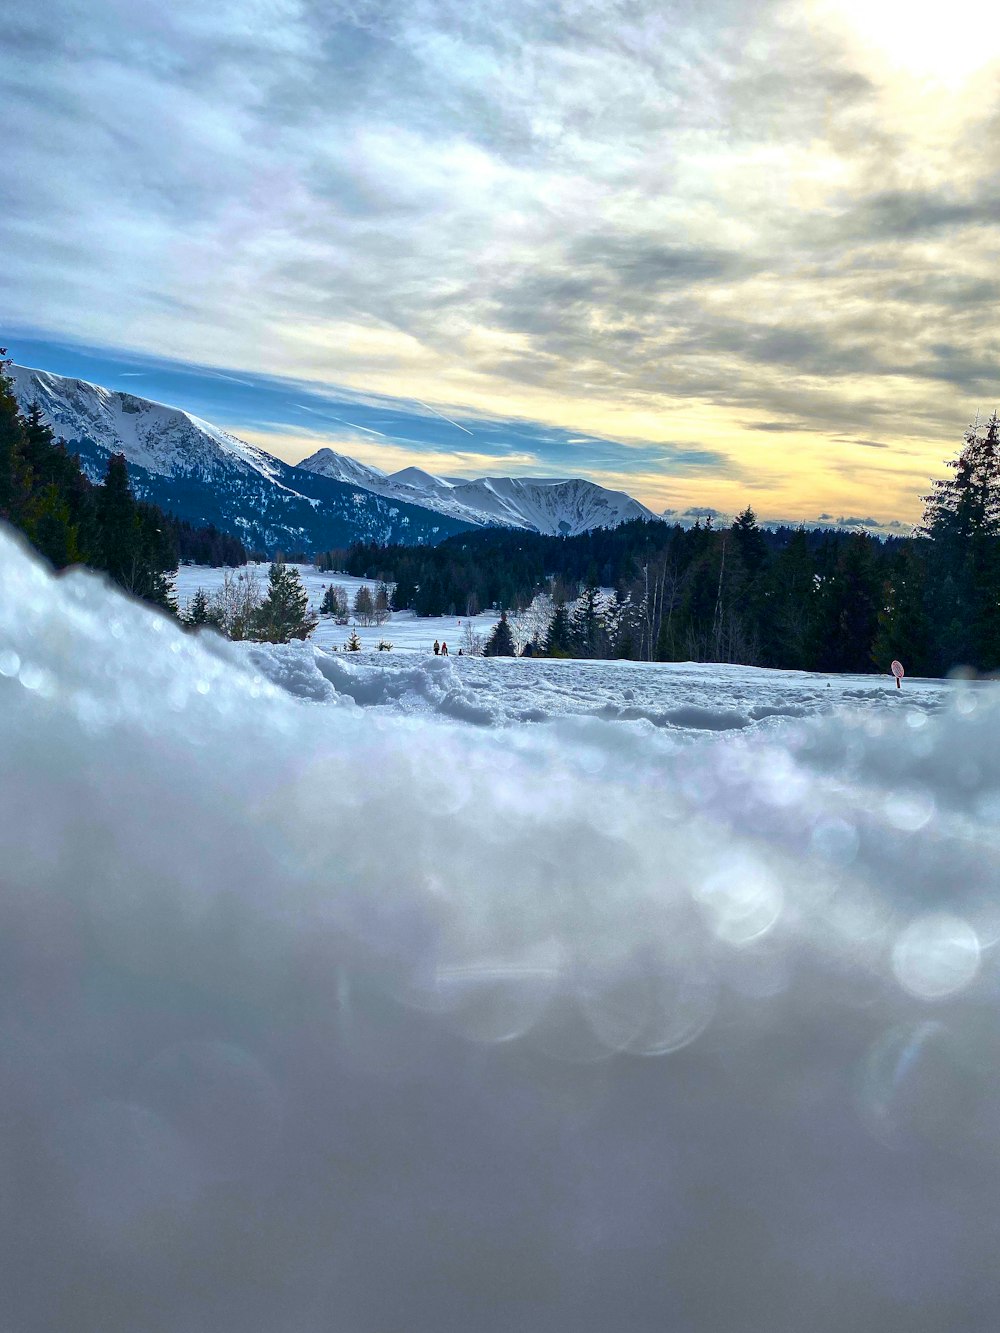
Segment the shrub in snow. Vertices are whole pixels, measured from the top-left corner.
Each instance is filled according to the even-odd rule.
[[[237,641],[253,637],[262,600],[259,582],[254,571],[244,568],[234,570],[226,569],[222,585],[211,597],[208,621],[229,639]]]

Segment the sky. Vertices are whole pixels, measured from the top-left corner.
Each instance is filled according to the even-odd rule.
[[[918,519],[930,477],[942,475],[969,422],[1000,400],[993,317],[1000,290],[1000,14],[978,0],[698,0],[199,0],[38,0],[5,13],[0,68],[5,134],[0,166],[0,334],[17,360],[178,403],[294,462],[325,445],[391,471],[413,463],[447,475],[580,475],[634,494],[657,512],[752,507],[763,517]]]

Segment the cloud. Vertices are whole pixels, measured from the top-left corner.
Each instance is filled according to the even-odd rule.
[[[808,424],[801,422],[778,421],[747,422],[744,427],[749,430],[770,433],[800,433],[809,429]]]
[[[1000,207],[990,156],[990,107],[928,95],[909,116],[891,72],[820,20],[805,0],[684,3],[513,0],[501,9],[482,0],[234,0],[217,6],[137,0],[46,0],[7,15],[0,67],[7,135],[0,176],[7,327],[206,365],[427,403],[462,422],[468,413],[559,426],[564,450],[587,434],[628,442],[636,474],[651,464],[638,450],[667,438],[697,440],[703,459],[665,452],[662,469],[784,485],[781,434],[915,440],[932,459],[998,379],[990,329],[997,291],[992,248]],[[835,481],[818,454],[796,480],[805,514]],[[830,503],[863,506],[840,491]]]

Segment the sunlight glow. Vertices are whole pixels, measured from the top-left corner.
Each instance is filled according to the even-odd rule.
[[[952,0],[947,6],[922,0],[831,0],[822,7],[833,20],[845,21],[856,37],[867,46],[876,48],[879,58],[893,68],[914,76],[954,86],[962,83],[977,71],[1000,56],[1000,10],[976,0]]]

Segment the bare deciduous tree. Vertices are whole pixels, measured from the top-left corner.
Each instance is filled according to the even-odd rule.
[[[254,570],[244,568],[225,571],[222,586],[211,597],[209,620],[227,637],[233,640],[242,640],[251,637],[262,602],[261,586]]]

